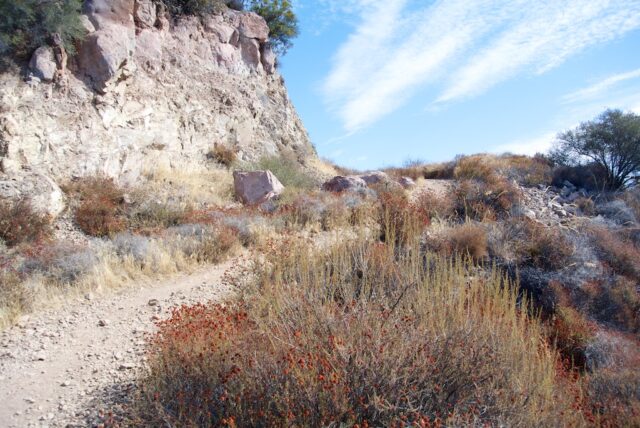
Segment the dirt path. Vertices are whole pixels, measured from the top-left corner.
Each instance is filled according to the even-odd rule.
[[[114,294],[94,297],[89,295],[62,308],[33,315],[18,325],[0,334],[0,427],[88,426],[97,419],[101,410],[100,403],[125,395],[140,368],[144,363],[144,335],[153,331],[155,319],[166,317],[173,306],[224,298],[230,294],[229,286],[223,284],[222,278],[233,263],[229,262],[222,265],[204,268],[192,274],[174,277],[155,284],[144,284]]]

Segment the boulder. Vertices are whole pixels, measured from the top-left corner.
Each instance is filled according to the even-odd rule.
[[[220,43],[229,44],[233,44],[237,45],[239,36],[239,32],[229,24],[223,21],[219,15],[208,17],[204,25],[206,31],[214,34],[219,39]]]
[[[416,185],[415,181],[411,178],[409,177],[401,177],[399,181],[399,183],[402,187],[406,189],[414,187]]]
[[[366,189],[367,183],[361,178],[357,176],[336,176],[322,185],[322,189],[326,191],[333,192],[356,191]]]
[[[16,177],[11,180],[0,180],[0,197],[4,199],[17,200],[25,198],[30,200],[33,209],[37,212],[48,216],[54,219],[64,210],[65,206],[64,194],[57,184],[50,177],[37,173]]]
[[[247,38],[241,36],[240,39],[241,54],[244,62],[250,69],[254,70],[258,69],[259,65],[261,64],[260,51],[260,46],[258,42],[254,39]]]
[[[240,23],[239,28],[241,36],[251,39],[255,39],[263,43],[267,41],[269,33],[269,29],[264,19],[255,13],[245,13],[240,16]]]
[[[358,176],[363,180],[364,180],[367,185],[376,184],[383,182],[389,181],[389,178],[387,174],[381,171],[375,171],[373,172],[372,172],[360,175]]]
[[[103,90],[109,82],[118,78],[125,67],[130,61],[134,51],[135,45],[135,38],[131,38],[127,29],[117,24],[114,24],[88,35],[83,42],[78,54],[78,61],[81,71],[91,79],[98,90]]]
[[[88,34],[80,46],[77,58],[80,71],[90,78],[97,90],[102,91],[107,87],[110,81],[119,79],[128,64],[132,62],[131,58],[135,49],[135,29],[134,20],[135,0],[88,0],[84,2],[83,11],[96,31]]]
[[[151,0],[136,0],[134,11],[134,18],[136,25],[140,28],[146,29],[154,27],[156,20],[156,4]]]
[[[255,205],[263,203],[283,193],[284,187],[277,178],[269,170],[264,171],[257,171],[245,172],[235,171],[233,175],[234,179],[235,196],[243,203],[249,205]]]
[[[51,82],[55,76],[57,68],[52,49],[47,46],[42,46],[37,49],[32,56],[29,65],[29,67],[34,76],[45,82]]]

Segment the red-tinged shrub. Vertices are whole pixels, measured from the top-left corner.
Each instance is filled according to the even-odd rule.
[[[419,240],[425,227],[429,224],[429,219],[425,212],[415,205],[410,202],[408,197],[405,192],[396,192],[384,190],[378,190],[378,197],[380,205],[378,218],[378,222],[380,229],[380,240],[383,242],[388,242],[392,243],[396,246],[401,247]]]
[[[640,296],[636,282],[623,277],[619,277],[610,282],[597,281],[593,281],[580,288],[586,296],[586,303],[590,314],[599,321],[614,325],[623,330],[635,333],[640,333]]]
[[[24,199],[16,202],[11,202],[7,200],[0,200],[0,238],[9,246],[14,246],[26,242],[36,242],[47,238],[51,236],[52,232],[49,218],[34,211],[29,201]]]
[[[611,231],[603,227],[595,227],[586,231],[591,237],[594,245],[598,251],[599,258],[603,261],[616,273],[634,278],[640,277],[640,250],[629,240],[617,235]]]
[[[124,192],[112,179],[104,177],[86,177],[65,187],[66,192],[80,202],[74,212],[75,221],[82,231],[91,236],[111,236],[126,229],[127,225],[125,214],[125,203]]]
[[[583,370],[587,367],[586,353],[587,347],[592,339],[595,331],[594,326],[587,321],[583,315],[571,306],[565,306],[560,305],[556,306],[554,315],[550,323],[550,338],[555,341],[556,345],[568,366]]]
[[[640,426],[640,371],[637,366],[632,368],[622,369],[609,368],[598,370],[594,373],[588,375],[585,382],[585,394],[593,416],[593,426],[612,427],[635,427]]]
[[[303,243],[290,241],[268,253],[253,273],[253,281],[239,303],[229,306],[211,305],[177,309],[168,321],[160,323],[159,332],[150,343],[147,375],[142,380],[137,409],[142,425],[197,426],[363,426],[494,425],[528,426],[538,424],[580,425],[581,415],[569,406],[574,400],[556,376],[556,354],[546,346],[539,323],[516,310],[518,296],[499,273],[470,277],[471,264],[409,252],[397,255],[392,243],[343,243],[314,253]]]

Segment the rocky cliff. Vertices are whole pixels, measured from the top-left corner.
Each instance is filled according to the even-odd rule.
[[[27,75],[9,72],[0,75],[0,195],[8,197],[30,196],[37,207],[55,216],[64,206],[57,184],[73,178],[103,173],[125,184],[136,182],[146,173],[158,168],[196,170],[207,166],[207,154],[216,143],[236,149],[240,160],[251,161],[266,155],[294,154],[302,163],[315,156],[315,152],[288,96],[282,79],[275,69],[275,56],[268,46],[268,26],[257,14],[230,10],[205,18],[185,18],[172,21],[160,6],[150,0],[86,0],[83,19],[87,34],[76,55],[68,58],[64,51],[55,45],[38,49],[31,61]]]

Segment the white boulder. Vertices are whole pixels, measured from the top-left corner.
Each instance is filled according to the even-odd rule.
[[[265,171],[257,171],[245,172],[235,171],[233,175],[234,177],[234,184],[235,194],[238,199],[245,204],[250,205],[255,205],[263,203],[279,195],[284,191],[284,187],[273,173],[267,170]]]

